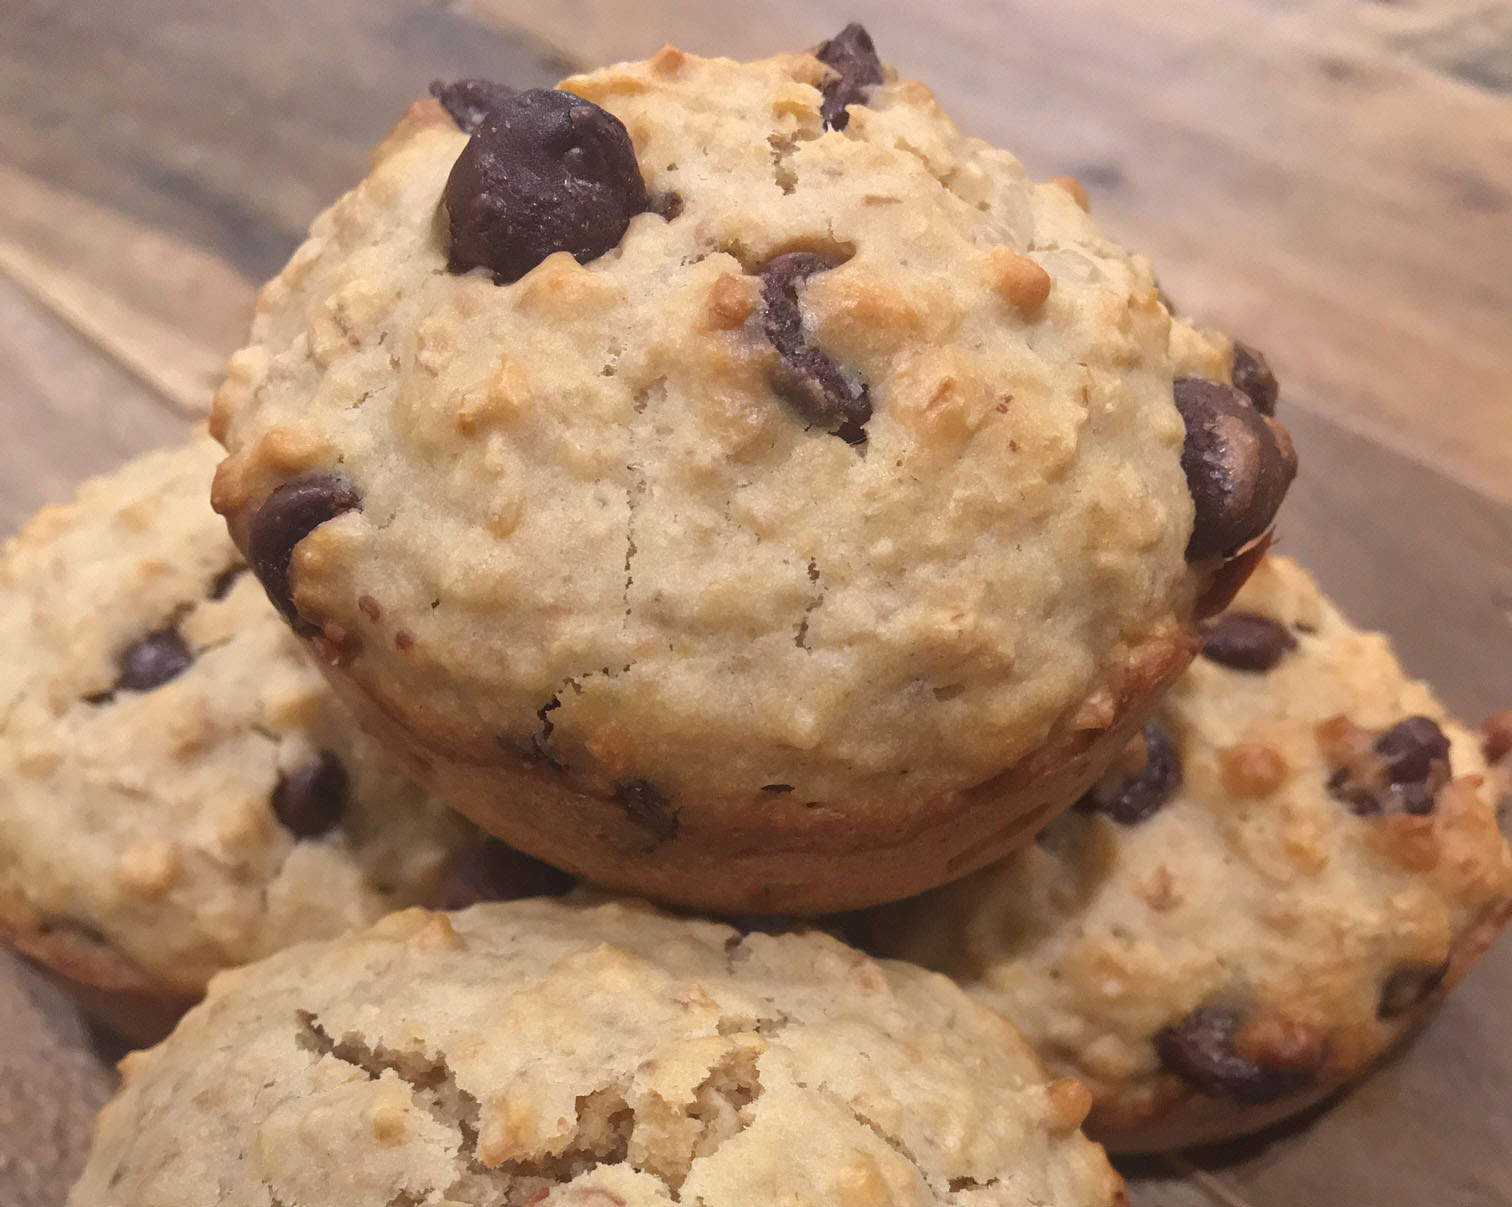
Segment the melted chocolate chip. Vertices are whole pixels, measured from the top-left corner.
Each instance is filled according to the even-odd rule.
[[[208,598],[213,601],[220,601],[227,597],[235,584],[248,569],[247,565],[238,563],[223,571],[213,580],[208,593]]]
[[[574,887],[575,880],[571,875],[522,853],[495,839],[488,839],[456,856],[430,899],[430,907],[439,910],[459,910],[480,902],[505,901],[538,896],[559,896]]]
[[[1279,385],[1262,352],[1236,339],[1234,346],[1232,377],[1234,386],[1247,395],[1256,409],[1266,416],[1274,416],[1279,396]]]
[[[119,674],[113,689],[144,692],[165,684],[184,672],[194,662],[194,655],[176,629],[171,627],[148,634],[123,651],[119,663]]]
[[[1255,1106],[1306,1088],[1315,1080],[1317,1069],[1267,1068],[1246,1059],[1235,1050],[1234,1040],[1241,1023],[1234,1013],[1213,1006],[1198,1009],[1178,1023],[1157,1033],[1154,1044],[1163,1063],[1195,1090],[1210,1097],[1227,1098]]]
[[[764,317],[764,334],[781,358],[772,383],[777,393],[794,408],[805,421],[833,433],[853,445],[865,444],[866,436],[863,425],[871,418],[872,409],[866,384],[852,384],[826,354],[808,342],[798,298],[799,286],[814,274],[836,267],[834,262],[818,254],[801,252],[778,256],[767,265],[762,274]]]
[[[833,38],[821,44],[815,52],[815,56],[838,75],[823,86],[821,116],[825,128],[844,131],[849,122],[848,105],[864,104],[872,88],[882,82],[882,68],[870,36],[862,25],[852,22]]]
[[[1378,1008],[1378,1017],[1385,1019],[1395,1018],[1410,1011],[1428,998],[1442,982],[1449,970],[1449,961],[1430,968],[1404,968],[1390,975],[1383,986]]]
[[[1120,825],[1135,825],[1149,818],[1170,798],[1181,784],[1182,774],[1179,752],[1162,724],[1152,719],[1145,727],[1142,734],[1146,753],[1145,765],[1140,771],[1126,779],[1109,794],[1100,785],[1088,791],[1077,804],[1079,808],[1103,812]]]
[[[512,87],[482,78],[467,78],[448,84],[438,80],[432,82],[429,91],[442,105],[463,133],[473,134],[487,115],[498,108],[517,92]]]
[[[321,751],[314,759],[280,778],[272,797],[273,812],[286,829],[299,838],[317,837],[328,832],[338,824],[347,807],[349,788],[348,775],[338,758],[329,751]]]
[[[622,779],[614,784],[615,799],[625,807],[630,816],[647,830],[659,841],[664,842],[674,838],[678,829],[677,818],[664,794],[646,779]]]
[[[307,637],[317,635],[321,628],[300,616],[294,603],[290,578],[290,564],[295,547],[318,526],[348,511],[360,508],[360,500],[351,488],[332,475],[314,475],[293,480],[278,487],[268,496],[252,520],[247,553],[253,569],[271,601],[298,634]]]
[[[654,213],[668,221],[672,221],[682,214],[684,206],[683,198],[677,193],[672,191],[663,191],[651,195],[648,204],[649,211]]]
[[[1450,780],[1449,741],[1437,724],[1428,717],[1416,716],[1407,718],[1379,735],[1366,753],[1336,770],[1327,782],[1330,793],[1358,816],[1375,816],[1406,813],[1420,816],[1432,813],[1438,792]]]
[[[457,274],[478,267],[488,268],[500,285],[516,281],[550,255],[565,250],[585,264],[618,245],[632,217],[648,209],[648,198],[628,133],[618,119],[592,103],[562,91],[535,89],[514,94],[486,113],[454,165],[444,189],[442,203],[450,230],[449,269]]]
[[[1204,657],[1231,669],[1253,672],[1263,672],[1271,669],[1298,646],[1297,640],[1285,626],[1270,618],[1246,612],[1234,612],[1225,616],[1207,632],[1201,653]]]
[[[1181,463],[1195,507],[1194,529],[1185,554],[1189,562],[1229,553],[1263,534],[1270,525],[1296,472],[1296,456],[1286,430],[1254,408],[1245,394],[1228,384],[1188,377],[1174,383],[1174,400],[1187,428]]]

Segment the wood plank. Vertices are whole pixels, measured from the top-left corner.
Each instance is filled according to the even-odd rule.
[[[519,36],[507,37],[434,5],[358,0],[264,0],[254,5],[187,6],[180,0],[131,0],[103,5],[61,5],[45,0],[8,0],[0,9],[0,162],[58,189],[116,209],[136,222],[217,254],[248,280],[262,281],[278,269],[316,212],[365,173],[368,150],[436,75],[496,73],[527,85],[552,81],[561,73],[561,62]]]
[[[181,437],[189,429],[186,420],[168,403],[9,282],[0,277],[0,425],[8,435],[0,444],[0,533],[10,534],[43,504],[68,498],[80,479],[110,468],[131,456]]]
[[[0,1088],[0,1201],[11,1207],[60,1207],[65,1189],[82,1166],[88,1147],[92,1119],[110,1092],[113,1075],[94,1055],[86,1033],[67,1003],[8,954],[0,950]]]
[[[669,39],[696,51],[749,55],[812,44],[853,17],[867,21],[883,50],[905,73],[926,80],[965,127],[1016,150],[1035,174],[1079,173],[1092,187],[1095,208],[1113,230],[1154,257],[1167,286],[1192,312],[1255,341],[1330,417],[1503,500],[1512,500],[1512,392],[1503,365],[1512,311],[1512,94],[1489,69],[1512,43],[1503,21],[1466,18],[1491,6],[1454,0],[1460,22],[1389,19],[1357,0],[1175,0],[1133,6],[1116,0],[1063,0],[1055,5],[979,0],[925,7],[898,0],[774,0],[735,7],[673,0],[638,5],[632,22],[614,0],[572,0],[543,6],[519,0],[465,0],[468,11],[566,47],[585,63],[640,56]]]
[[[312,6],[285,0],[188,16],[179,0],[138,0],[86,9],[30,0],[15,0],[0,7],[0,269],[153,386],[192,412],[204,412],[227,355],[244,336],[253,284],[276,272],[318,209],[364,174],[369,149],[433,77],[491,73],[526,86],[554,82],[566,65],[519,37],[506,37],[436,6],[344,0]]]
[[[204,413],[223,372],[227,352],[242,340],[250,320],[253,286],[216,257],[83,198],[53,189],[29,176],[0,166],[0,192],[8,204],[0,224],[0,271],[154,389],[190,413]]]

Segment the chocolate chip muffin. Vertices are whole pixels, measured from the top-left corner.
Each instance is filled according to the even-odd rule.
[[[1383,636],[1354,630],[1297,565],[1271,557],[1208,634],[1204,649],[1120,767],[1016,857],[936,893],[877,912],[856,926],[870,946],[949,972],[978,999],[1010,1016],[1053,1071],[1083,1080],[1095,1096],[1089,1132],[1117,1150],[1152,1150],[1224,1139],[1292,1114],[1343,1084],[1409,1032],[1468,970],[1504,925],[1512,906],[1512,860],[1493,811],[1504,773],[1489,772],[1478,739],[1449,717],[1424,685],[1405,676]]]
[[[1023,843],[1113,758],[1196,648],[1195,613],[1241,577],[1294,472],[1290,443],[1268,414],[1261,364],[1235,366],[1230,343],[1171,319],[1147,262],[1107,240],[1066,186],[1032,183],[1012,155],[960,134],[922,85],[886,74],[858,26],[815,51],[744,64],[674,50],[522,94],[477,80],[436,88],[379,148],[371,176],[314,223],[310,238],[261,295],[250,344],[232,359],[213,422],[227,449],[214,501],[286,619],[318,649],[356,708],[442,797],[515,846],[598,881],[676,903],[730,911],[807,913],[892,899],[966,873]]]
[[[90,1007],[137,1040],[160,1034],[215,973],[303,939],[328,936],[441,892],[446,904],[540,888],[528,861],[510,873],[511,859],[408,781],[356,728],[271,607],[207,503],[219,448],[203,434],[184,447],[151,455],[84,485],[73,503],[46,509],[9,543],[0,562],[0,938],[68,980]]]
[[[298,947],[220,978],[164,1045],[122,1062],[124,1088],[101,1116],[90,1160],[69,1201],[75,1207],[267,1207],[359,1207],[419,1203],[660,1207],[678,1202],[717,1207],[799,1204],[1127,1207],[1122,1185],[1100,1149],[1078,1133],[1088,1096],[1074,1081],[1051,1082],[1008,1024],[943,978],[900,963],[878,963],[820,933],[767,936],[655,913],[648,906],[539,901],[480,906],[453,916],[406,910],[357,935]]]

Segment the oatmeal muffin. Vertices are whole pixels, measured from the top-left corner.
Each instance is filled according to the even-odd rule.
[[[84,485],[74,502],[46,509],[8,544],[0,561],[0,938],[63,977],[93,1011],[138,1040],[159,1035],[220,969],[255,959],[301,939],[328,936],[441,893],[448,905],[509,892],[501,855],[466,824],[410,783],[357,729],[265,598],[206,501],[219,448],[203,434],[184,447],[150,455]],[[532,860],[514,878],[534,890]]]
[[[1018,856],[939,892],[874,913],[853,928],[868,946],[948,972],[979,1000],[1008,1014],[1054,1072],[1083,1080],[1095,1097],[1089,1132],[1116,1150],[1153,1150],[1219,1140],[1266,1125],[1317,1101],[1374,1061],[1425,1016],[1483,953],[1512,911],[1512,860],[1492,806],[1505,784],[1505,771],[1489,770],[1478,738],[1448,716],[1426,686],[1405,676],[1384,637],[1353,629],[1296,564],[1272,556],[1261,566],[1121,766]]]
[[[72,1207],[387,1207],[394,1204],[506,1204],[512,1207],[659,1207],[679,1202],[715,1207],[973,1204],[1021,1207],[1127,1207],[1122,1185],[1100,1149],[1077,1131],[1088,1097],[1077,1082],[1051,1082],[1008,1024],[941,977],[901,963],[878,963],[823,934],[745,935],[715,923],[669,918],[641,905],[537,901],[482,906],[454,915],[407,910],[356,936],[302,945],[221,977],[165,1044],[122,1062],[124,1088],[102,1114],[90,1160],[69,1201]]]
[[[1146,260],[1108,241],[1064,184],[1031,182],[1012,155],[960,134],[922,85],[889,77],[857,26],[815,51],[744,64],[674,51],[519,94],[478,79],[435,89],[381,145],[370,177],[316,221],[309,239],[261,294],[250,343],[234,357],[214,408],[214,431],[228,447],[214,499],[283,615],[321,651],[343,693],[439,794],[511,844],[593,879],[672,902],[733,911],[813,912],[895,898],[964,874],[1023,843],[1112,759],[1196,649],[1195,614],[1246,570],[1295,468],[1263,363],[1170,317]]]

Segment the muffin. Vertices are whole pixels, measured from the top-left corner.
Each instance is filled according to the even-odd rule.
[[[516,847],[600,882],[683,905],[730,911],[813,913],[900,897],[967,873],[1024,843],[1113,759],[1196,649],[1195,617],[1241,578],[1289,483],[1295,462],[1256,363],[1168,314],[1148,262],[1107,240],[1063,183],[1034,184],[1014,157],[960,133],[922,85],[890,77],[856,26],[817,50],[746,64],[665,51],[529,93],[466,80],[415,106],[377,151],[371,176],[316,221],[308,240],[260,295],[250,343],[232,359],[212,423],[227,448],[214,499],[281,612],[321,656],[352,706],[437,794]]]
[[[63,978],[94,1012],[136,1040],[155,1038],[201,993],[212,974],[303,939],[328,936],[440,894],[451,904],[509,892],[500,855],[476,831],[411,783],[357,729],[266,600],[207,502],[219,448],[202,434],[181,448],[155,453],[84,485],[71,504],[47,508],[9,542],[0,561],[0,938]],[[537,888],[527,861],[513,879]]]
[[[220,978],[164,1045],[122,1062],[123,1089],[102,1114],[89,1161],[69,1200],[73,1207],[267,1207],[373,1207],[420,1203],[614,1207],[805,1205],[1001,1204],[1005,1207],[1127,1207],[1122,1185],[1101,1150],[1078,1132],[1087,1094],[1076,1082],[1051,1082],[1006,1022],[943,978],[903,964],[877,963],[823,934],[742,936],[724,925],[661,916],[643,905],[532,901],[480,906],[453,916],[406,910],[357,935],[299,946]]]
[[[1427,687],[1404,674],[1384,637],[1355,630],[1296,564],[1271,556],[1207,635],[1204,651],[1163,705],[1126,761],[1021,854],[946,889],[863,917],[853,929],[867,946],[950,973],[977,999],[1011,1017],[1053,1072],[1085,1082],[1095,1101],[1087,1130],[1115,1150],[1156,1150],[1220,1140],[1262,1127],[1321,1099],[1372,1063],[1423,1019],[1485,951],[1512,912],[1512,862],[1493,807],[1506,783],[1504,770],[1488,769],[1478,738],[1446,714]]]

